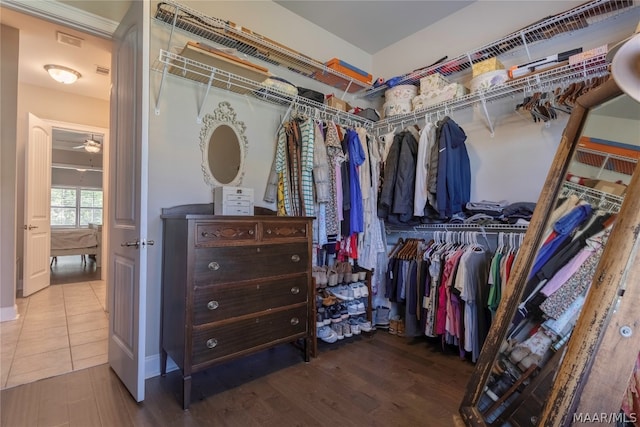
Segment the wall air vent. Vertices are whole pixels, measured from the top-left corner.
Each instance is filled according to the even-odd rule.
[[[106,67],[97,65],[96,68],[96,74],[106,76],[108,76],[110,72],[110,69]]]
[[[79,48],[82,47],[83,39],[75,36],[71,35],[58,31],[57,34],[57,40],[59,43]]]

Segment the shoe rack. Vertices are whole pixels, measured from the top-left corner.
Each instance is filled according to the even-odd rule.
[[[314,319],[318,320],[318,302],[319,298],[325,299],[327,293],[331,294],[333,289],[353,283],[363,283],[367,290],[367,296],[363,297],[365,305],[365,312],[354,316],[355,317],[363,317],[371,324],[371,331],[362,331],[358,334],[351,337],[345,337],[333,343],[329,343],[323,344],[328,346],[335,345],[341,342],[352,340],[358,336],[362,335],[366,336],[370,336],[374,333],[374,328],[372,304],[373,299],[371,282],[373,273],[373,270],[365,269],[361,267],[357,267],[357,271],[365,273],[365,280],[352,281],[348,278],[349,274],[345,274],[343,280],[338,282],[336,286],[329,286],[328,282],[326,286],[320,285],[317,282],[316,277],[313,277],[313,286],[316,291],[315,303],[313,305],[313,313]],[[311,357],[318,357],[319,353],[318,348],[318,328],[317,324],[312,333]],[[338,298],[335,304],[343,304],[351,302],[349,301],[342,301]],[[332,306],[322,305],[325,310]]]

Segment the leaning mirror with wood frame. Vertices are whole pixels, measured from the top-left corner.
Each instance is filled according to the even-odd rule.
[[[639,151],[640,105],[622,92],[611,78],[605,83],[583,95],[576,100],[517,258],[513,267],[474,372],[471,377],[460,410],[466,425],[511,426],[558,425],[554,422],[547,425],[548,417],[565,417],[575,404],[576,395],[559,404],[566,394],[552,393],[571,381],[567,376],[557,375],[574,337],[583,310],[593,298],[592,283],[598,280],[599,262],[606,252],[615,249],[620,210],[636,179],[635,167]],[[574,371],[579,364],[587,372],[590,357],[579,358],[572,349],[571,361]],[[597,337],[592,337],[591,359],[597,350]],[[615,298],[609,297],[611,301],[600,302],[613,308]],[[577,384],[571,392],[575,395],[583,384]]]

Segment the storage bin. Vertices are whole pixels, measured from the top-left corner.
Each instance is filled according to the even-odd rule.
[[[332,59],[326,62],[325,65],[330,68],[336,71],[353,78],[359,81],[368,85],[371,85],[373,81],[372,75],[354,66],[336,58],[332,58]]]
[[[410,104],[412,99],[417,95],[418,89],[415,85],[398,85],[385,91],[385,101],[390,104],[397,103],[404,103],[408,102]]]
[[[494,57],[474,64],[472,66],[472,75],[474,78],[482,74],[493,71],[499,70],[503,70],[505,67],[498,59]]]
[[[435,73],[424,77],[420,79],[420,93],[423,94],[441,89],[451,83],[444,77],[440,73]]]
[[[485,73],[473,78],[470,83],[470,88],[472,94],[479,91],[486,91],[496,86],[504,84],[509,78],[507,70],[497,70]]]

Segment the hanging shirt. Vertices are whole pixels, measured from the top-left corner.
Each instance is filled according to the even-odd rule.
[[[420,217],[424,216],[424,211],[427,203],[428,195],[427,181],[428,181],[429,154],[430,144],[430,139],[435,137],[435,128],[432,123],[427,123],[420,133],[420,137],[418,143],[418,149],[416,165],[415,187],[414,200],[414,215]]]
[[[363,200],[359,178],[358,167],[364,163],[365,159],[365,154],[357,132],[349,129],[346,134],[348,153],[350,204],[350,233],[359,233],[364,231],[363,208]]]

